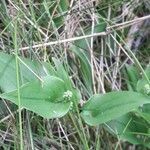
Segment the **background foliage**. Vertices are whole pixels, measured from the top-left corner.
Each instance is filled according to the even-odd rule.
[[[28,0],[22,0],[18,1],[14,0],[1,0],[0,7],[0,102],[0,149],[56,149],[107,149],[146,149],[150,148],[150,106],[149,102],[150,86],[150,70],[149,66],[150,58],[150,48],[148,40],[149,34],[149,26],[150,2],[147,0],[132,0],[128,1],[114,0],[109,1],[105,0],[100,1],[82,0],[78,1],[70,0],[47,1],[47,0],[34,1]],[[62,41],[66,38],[68,42]]]

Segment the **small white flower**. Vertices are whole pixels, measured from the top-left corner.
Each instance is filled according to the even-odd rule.
[[[70,100],[71,96],[72,98],[73,93],[71,91],[67,90],[68,91],[64,92],[63,98],[66,98]]]
[[[55,112],[54,110],[53,113],[57,114],[56,110]]]
[[[149,84],[145,84],[144,87],[144,91],[146,94],[150,94],[150,85]]]

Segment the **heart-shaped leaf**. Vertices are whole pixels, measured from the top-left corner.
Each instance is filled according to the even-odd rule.
[[[16,70],[16,65],[15,56],[13,55],[9,55],[2,52],[0,52],[0,88],[2,91],[3,92],[9,92],[16,89],[17,87]],[[38,79],[37,78],[33,73],[34,72],[37,76],[42,77],[40,76],[45,76],[48,74],[52,75],[53,73],[54,75],[54,71],[51,65],[43,62],[41,63],[37,61],[33,61],[29,59],[27,59],[20,57],[20,59],[26,64],[24,65],[21,61],[19,64],[20,75],[21,83],[22,84]],[[30,71],[29,69],[30,67]]]
[[[66,91],[64,81],[59,78],[52,76],[47,76],[42,78],[43,82],[42,82],[38,80],[31,82],[30,82],[26,84],[21,87],[20,88],[21,107],[25,108],[32,111],[45,118],[55,118],[64,116],[69,110],[70,106],[70,100],[66,101],[63,96]],[[14,91],[6,93],[1,94],[0,97],[5,99],[9,100],[17,105],[18,105],[18,94],[17,90],[14,90]]]
[[[112,120],[121,116],[133,110],[146,103],[150,103],[149,97],[139,93],[134,92],[122,91],[120,92],[112,92],[105,94],[99,94],[95,95],[92,97],[90,99],[83,107],[83,112],[82,110],[81,114],[86,123],[90,125],[97,125]]]

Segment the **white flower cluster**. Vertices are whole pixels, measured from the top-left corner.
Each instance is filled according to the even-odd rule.
[[[73,93],[71,91],[67,90],[68,91],[64,92],[63,98],[71,100],[69,99],[72,97]]]

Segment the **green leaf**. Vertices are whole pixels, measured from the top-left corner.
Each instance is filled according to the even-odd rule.
[[[145,119],[149,124],[150,122],[150,104],[144,104],[142,108],[141,108],[137,111],[139,115]]]
[[[80,65],[78,66],[80,66],[79,70],[82,76],[87,89],[88,89],[88,91],[92,96],[93,91],[92,93],[92,79],[91,70],[90,59],[88,53],[82,49],[76,46],[72,45],[71,50],[72,51],[74,52],[76,56],[79,60],[80,61]]]
[[[126,140],[131,143],[134,144],[141,144],[145,146],[150,147],[149,141],[150,139],[150,134],[148,133],[149,128],[149,124],[145,122],[145,120],[137,116],[132,113],[129,113],[107,123],[107,127],[105,127],[109,132],[113,134],[115,133],[120,138],[118,139]]]
[[[65,70],[62,64],[58,59],[54,58],[53,57],[53,61],[56,67],[56,76],[62,79],[65,83],[66,90],[67,89],[69,89],[72,93],[73,94],[71,100],[72,101],[77,102],[78,103],[81,98],[81,96],[80,91],[73,87],[71,80],[68,74]]]
[[[3,92],[9,92],[16,89],[17,87],[16,71],[16,67],[15,56],[13,55],[11,55],[0,52],[0,87]],[[52,75],[56,73],[55,72],[50,64],[45,63],[41,63],[37,61],[33,61],[29,59],[27,59],[20,57],[20,58],[26,65],[26,66],[20,62],[19,65],[21,84],[21,85],[26,83],[37,79],[37,78],[33,73],[33,72],[40,77],[45,76],[48,74]],[[26,67],[27,65],[28,67],[28,68]],[[28,69],[29,67],[30,69],[30,70]],[[32,73],[31,71],[32,69]]]
[[[85,38],[87,39],[82,39],[75,41],[73,45],[71,46],[70,50],[73,51],[78,59],[80,68],[79,69],[82,77],[84,81],[85,85],[87,89],[91,96],[93,94],[92,89],[92,78],[91,71],[90,56],[89,51],[90,47],[88,46],[90,46],[90,42],[91,38]],[[96,24],[94,27],[94,33],[97,33],[105,31],[106,25],[106,24],[102,19],[100,24]],[[84,29],[84,35],[90,35],[92,30],[92,27],[87,27],[89,28]],[[82,35],[81,33],[80,36]]]
[[[120,92],[112,92],[104,94],[99,94],[95,95],[92,97],[90,99],[83,107],[81,114],[86,123],[90,125],[96,125],[101,124],[119,117],[133,110],[146,103],[150,103],[149,97],[142,94],[134,92],[122,91]]]
[[[143,75],[142,79],[139,80],[137,84],[137,91],[142,93],[145,94],[150,94],[150,86],[148,82],[147,81]],[[145,71],[145,73],[149,79],[150,81],[150,66],[148,66]]]
[[[62,0],[60,1],[59,2],[59,8],[62,10],[59,12],[63,13],[61,12],[67,12],[69,5],[69,1],[67,0]]]
[[[52,19],[52,24],[53,28],[55,31],[62,26],[63,26],[64,22],[65,24],[65,19],[67,12],[69,8],[69,1],[67,0],[59,0],[61,1],[56,2],[58,1],[55,2],[53,7],[50,8],[50,15],[54,17],[50,19]],[[55,11],[55,15],[53,15],[54,13]],[[56,10],[57,8],[57,12]]]
[[[147,80],[147,78],[146,80],[144,76],[139,80],[138,80],[136,89],[137,91],[149,96],[149,100],[150,98],[150,86]],[[150,104],[144,104],[146,105],[142,105],[144,106],[138,111],[139,115],[145,119],[146,121],[150,123]],[[145,73],[149,79],[150,81],[150,66],[147,66],[146,70],[145,68]]]
[[[56,68],[57,69],[56,72],[57,77],[61,78],[66,84],[65,83],[66,88],[70,88],[68,89],[72,88],[72,84],[68,74],[65,70],[62,64],[58,59],[54,58],[52,58]]]
[[[87,50],[89,49],[90,41],[91,38],[88,38],[84,39],[78,40],[74,42],[74,45],[82,49]],[[105,31],[106,27],[107,24],[103,21],[101,19],[101,23],[100,24],[96,24],[94,27],[94,33],[99,33]],[[84,35],[90,35],[92,31],[92,27],[91,26],[89,27],[85,29],[84,30]]]
[[[139,76],[139,73],[137,69],[134,65],[130,65],[126,64],[125,78],[126,77],[127,78],[126,81],[128,87],[128,91],[129,90],[135,91],[136,89],[137,84]]]
[[[43,82],[42,82],[38,80],[31,82],[30,82],[26,84],[21,87],[20,88],[21,105],[22,107],[32,111],[45,118],[55,118],[64,116],[69,110],[70,106],[70,101],[66,102],[63,97],[65,91],[66,93],[65,85],[64,81],[59,78],[52,76],[47,76],[42,78]],[[9,100],[17,105],[18,105],[18,94],[17,90],[10,92],[1,94],[0,97],[5,99]]]

